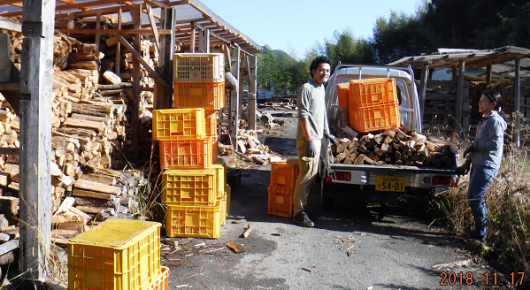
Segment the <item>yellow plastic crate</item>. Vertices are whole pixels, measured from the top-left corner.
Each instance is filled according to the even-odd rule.
[[[221,220],[221,214],[222,210],[221,205],[221,201],[217,201],[216,206],[167,206],[166,217],[166,235],[169,237],[185,237],[208,238],[219,238],[220,234]]]
[[[174,82],[225,82],[224,69],[224,54],[220,53],[179,53],[174,55]]]
[[[218,195],[217,200],[221,202],[220,207],[221,205],[221,225],[225,225],[226,224],[227,210],[227,196],[225,195],[221,196],[219,196]]]
[[[161,273],[157,279],[156,281],[155,281],[147,288],[144,290],[168,290],[168,281],[169,273],[170,271],[168,267],[162,267],[161,269]]]
[[[217,191],[216,191],[218,196],[224,196],[225,194],[226,177],[225,168],[222,164],[211,164],[213,165],[209,168],[211,169],[215,169],[217,172],[216,178],[217,187]]]
[[[217,171],[212,169],[208,169],[204,170],[168,170],[163,173],[162,177],[162,203],[171,206],[181,206],[185,205],[194,206],[213,206],[216,204],[217,190]]]
[[[217,130],[217,115],[218,117],[217,111],[213,110],[206,110],[205,113],[205,118],[206,136],[211,137],[218,137]]]
[[[152,136],[153,140],[166,140],[189,139],[203,138],[206,136],[205,131],[205,114],[204,109],[200,108],[194,109],[175,109],[153,110],[152,130]]]
[[[68,241],[68,290],[146,290],[161,275],[160,254],[160,223],[111,218],[96,227],[73,238]]]

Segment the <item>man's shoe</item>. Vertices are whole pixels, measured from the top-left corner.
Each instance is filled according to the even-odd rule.
[[[312,222],[308,216],[304,211],[299,211],[293,218],[293,220],[299,225],[305,227],[314,227],[314,223]]]

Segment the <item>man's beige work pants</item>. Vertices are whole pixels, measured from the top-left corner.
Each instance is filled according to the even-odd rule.
[[[293,216],[297,213],[304,210],[304,207],[307,203],[307,199],[309,190],[311,185],[315,179],[318,172],[318,168],[320,156],[321,146],[321,140],[313,140],[316,150],[316,155],[312,158],[306,157],[306,151],[308,142],[305,140],[296,140],[299,158],[299,173],[296,184],[295,189],[293,196]]]

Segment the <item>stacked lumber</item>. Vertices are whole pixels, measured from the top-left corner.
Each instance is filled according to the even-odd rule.
[[[330,158],[330,163],[383,165],[401,165],[421,167],[446,168],[451,168],[455,166],[453,163],[454,157],[448,144],[434,141],[430,138],[416,132],[415,130],[409,131],[405,129],[394,128],[385,131],[362,134],[352,138],[341,138],[337,143],[332,145],[332,156]]]

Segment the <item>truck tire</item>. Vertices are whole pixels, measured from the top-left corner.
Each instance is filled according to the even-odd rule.
[[[334,184],[329,182],[324,182],[326,181],[322,180],[322,192],[321,197],[322,195],[321,208],[324,209],[332,209],[334,206],[335,201],[335,197],[330,193],[335,192],[334,188],[335,186]]]

